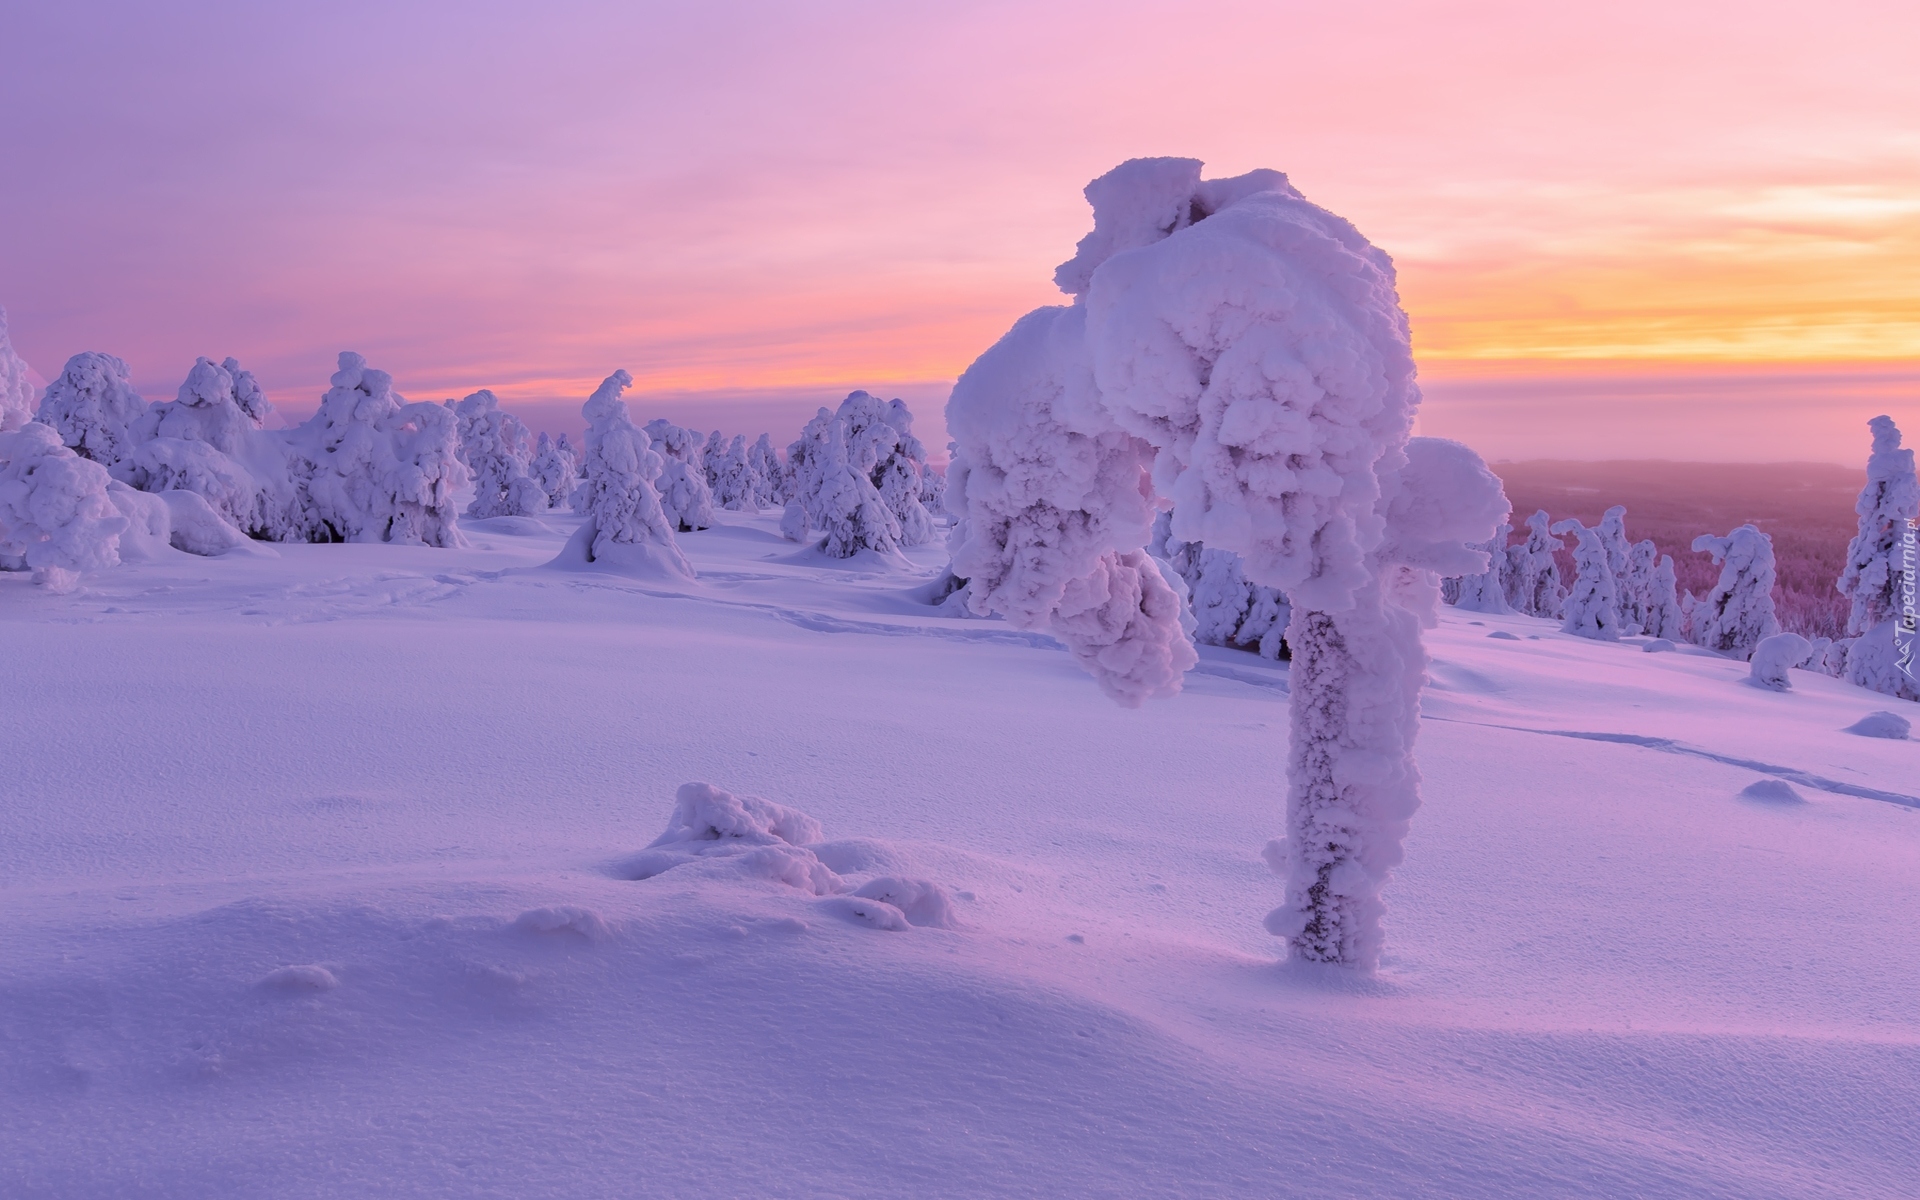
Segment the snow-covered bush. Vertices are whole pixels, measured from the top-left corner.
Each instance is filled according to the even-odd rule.
[[[791,494],[789,472],[773,446],[768,434],[762,433],[747,452],[755,489],[754,506],[759,509],[780,507],[786,504]]]
[[[5,309],[0,307],[0,433],[17,430],[33,418],[35,409],[34,400],[34,389],[28,378],[28,365],[15,351],[11,342]]]
[[[1462,610],[1493,614],[1505,614],[1513,611],[1507,600],[1509,558],[1506,550],[1512,525],[1503,523],[1489,541],[1476,547],[1488,553],[1489,563],[1487,571],[1456,577],[1448,581],[1451,586],[1450,602]]]
[[[436,403],[410,403],[393,391],[388,373],[366,367],[362,355],[342,351],[331,384],[314,416],[286,435],[294,496],[289,511],[270,516],[269,538],[279,541],[397,542],[445,547],[465,544],[457,523],[455,495],[469,479],[457,456],[458,432],[454,411]]]
[[[538,435],[535,451],[528,465],[528,473],[545,493],[547,507],[556,510],[567,508],[578,485],[577,463],[564,434],[557,441],[544,432]]]
[[[1847,631],[1853,638],[1842,677],[1854,684],[1903,699],[1920,700],[1920,689],[1912,675],[1916,633],[1906,616],[1915,603],[1916,572],[1920,565],[1906,558],[1903,546],[1913,521],[1920,518],[1920,481],[1916,480],[1914,451],[1902,447],[1900,431],[1890,417],[1882,415],[1869,422],[1873,437],[1866,482],[1856,505],[1858,524],[1837,589],[1850,600]]]
[[[1722,569],[1714,590],[1696,605],[1693,615],[1694,642],[1707,648],[1745,661],[1762,640],[1780,632],[1771,594],[1777,577],[1771,538],[1751,524],[1736,527],[1728,536],[1700,535],[1691,546],[1697,552],[1707,552]]]
[[[1563,536],[1571,532],[1576,538],[1575,550],[1576,579],[1562,607],[1563,632],[1600,640],[1617,640],[1621,635],[1615,576],[1611,568],[1612,555],[1610,542],[1600,529],[1588,528],[1576,519],[1568,518],[1552,526],[1551,533]]]
[[[1750,680],[1754,685],[1777,691],[1790,690],[1789,669],[1803,665],[1813,652],[1812,643],[1801,635],[1791,632],[1774,634],[1761,640],[1751,653]]]
[[[713,500],[702,461],[706,437],[697,431],[679,427],[662,417],[648,423],[644,430],[663,459],[660,474],[655,484],[663,509],[678,531],[687,532],[708,529],[713,523]]]
[[[64,444],[60,434],[46,423],[30,422],[16,430],[0,434],[0,552],[23,560],[39,582],[58,592],[73,589],[81,572],[114,566],[120,561],[119,540],[130,524],[108,497],[110,475],[99,463],[82,458]]]
[[[259,424],[273,411],[252,376],[233,357],[216,366],[210,358],[199,357],[172,401],[153,404],[129,429],[133,452],[113,472],[136,489],[159,493],[178,491],[199,495],[225,521],[245,533],[267,533],[276,523],[276,516],[290,512],[297,503],[284,435],[263,433]]]
[[[1124,703],[1172,692],[1195,656],[1181,628],[1179,599],[1147,556],[1152,490],[1172,500],[1171,536],[1240,555],[1248,580],[1284,591],[1294,604],[1286,639],[1293,650],[1286,901],[1266,923],[1300,958],[1372,967],[1382,947],[1380,886],[1395,863],[1419,793],[1411,754],[1425,664],[1419,611],[1438,600],[1438,576],[1486,572],[1487,555],[1467,545],[1488,540],[1507,510],[1498,481],[1464,445],[1408,437],[1418,396],[1408,335],[1390,261],[1343,220],[1306,202],[1277,171],[1204,182],[1193,159],[1132,160],[1087,187],[1096,225],[1055,278],[1075,304],[1031,312],[966,371],[949,401],[954,573],[970,579],[970,604],[1019,626],[1051,630]]]
[[[531,437],[525,425],[515,416],[500,409],[496,395],[486,388],[465,397],[455,407],[460,439],[460,456],[472,474],[475,497],[466,513],[475,518],[531,515],[547,510],[550,495],[544,485],[528,472],[532,457]]]
[[[1566,596],[1556,560],[1556,552],[1564,547],[1564,543],[1549,534],[1551,520],[1546,510],[1540,510],[1527,519],[1528,536],[1524,542],[1508,548],[1509,563],[1507,574],[1509,604],[1514,611],[1533,616],[1559,619]]]
[[[69,358],[60,376],[50,383],[40,401],[36,419],[56,430],[69,448],[111,470],[130,456],[132,445],[129,428],[146,411],[147,403],[132,387],[126,362],[112,355],[84,351]]]
[[[587,518],[554,565],[595,565],[650,576],[690,579],[695,575],[676,543],[673,521],[665,514],[654,484],[666,464],[644,431],[634,425],[621,393],[633,382],[629,373],[621,369],[606,378],[581,409],[588,423],[583,464],[584,480],[575,496],[575,508]]]

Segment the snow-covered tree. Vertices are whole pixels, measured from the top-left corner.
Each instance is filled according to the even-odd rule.
[[[818,521],[812,509],[823,486],[822,471],[835,418],[832,411],[822,406],[802,429],[798,437],[787,449],[786,463],[788,483],[780,531],[789,540],[803,543],[818,526]]]
[[[697,431],[676,426],[664,417],[648,422],[644,429],[664,461],[656,485],[663,509],[679,531],[686,532],[708,529],[713,523],[713,499],[702,460],[706,437]]]
[[[17,430],[33,418],[35,409],[33,387],[28,378],[28,365],[16,352],[11,342],[5,309],[0,307],[0,433]]]
[[[113,472],[135,488],[149,492],[185,491],[200,495],[221,518],[242,532],[264,534],[295,506],[296,497],[284,438],[263,434],[259,421],[273,412],[252,376],[231,356],[218,365],[205,356],[198,358],[172,401],[153,404],[128,430],[132,451]]]
[[[1248,582],[1240,556],[1196,543],[1183,543],[1172,537],[1170,513],[1158,514],[1148,552],[1168,563],[1185,583],[1194,625],[1191,636],[1199,643],[1247,650],[1276,661],[1285,655],[1284,636],[1292,608],[1282,592]]]
[[[717,429],[710,433],[700,456],[700,461],[704,471],[710,492],[717,492],[719,471],[723,465],[727,446],[727,441]],[[714,503],[721,503],[716,493]]]
[[[762,433],[747,452],[756,488],[753,505],[760,509],[782,507],[788,502],[791,490],[788,471],[772,444],[768,434]]]
[[[867,478],[899,525],[898,545],[924,545],[934,537],[934,520],[921,503],[920,467],[913,458],[916,450],[923,460],[924,452],[911,434],[911,417],[902,401],[884,402],[864,391],[854,391],[841,403],[834,419],[841,426],[850,464]]]
[[[576,462],[564,434],[557,441],[543,431],[538,436],[536,448],[528,467],[529,474],[539,485],[545,494],[548,508],[559,510],[567,507],[579,483]]]
[[[621,393],[633,382],[628,372],[620,369],[605,379],[581,409],[588,423],[583,464],[584,480],[576,497],[576,508],[587,517],[559,561],[590,563],[641,574],[691,580],[695,574],[676,543],[673,522],[663,508],[654,484],[666,465],[662,455],[655,451],[646,432],[634,425]]]
[[[1449,581],[1452,585],[1451,603],[1462,610],[1493,614],[1506,614],[1513,611],[1507,600],[1508,581],[1506,577],[1509,565],[1507,545],[1512,530],[1510,523],[1503,523],[1488,542],[1474,547],[1488,552],[1489,564],[1486,571],[1457,577]]]
[[[1562,630],[1567,633],[1599,640],[1617,640],[1621,635],[1616,579],[1611,567],[1612,555],[1610,542],[1599,529],[1588,528],[1576,519],[1569,518],[1552,525],[1550,532],[1558,537],[1572,533],[1576,539],[1574,551],[1576,579],[1562,606]]]
[[[1408,436],[1418,395],[1407,327],[1390,261],[1343,220],[1307,202],[1277,171],[1204,182],[1193,159],[1132,160],[1087,187],[1096,225],[1055,279],[1075,304],[1031,312],[963,374],[950,399],[954,572],[968,579],[971,606],[1056,635],[1114,696],[1129,704],[1172,692],[1195,656],[1181,628],[1179,599],[1147,554],[1154,491],[1172,500],[1171,536],[1240,555],[1249,581],[1283,591],[1293,603],[1288,835],[1282,854],[1288,899],[1266,922],[1301,959],[1373,967],[1382,945],[1380,892],[1420,799],[1411,753],[1426,662],[1419,631],[1444,575],[1486,572],[1487,556],[1467,544],[1489,540],[1506,509],[1498,481],[1464,445]]]
[[[1658,566],[1653,571],[1643,611],[1642,632],[1650,637],[1674,640],[1688,640],[1688,634],[1682,606],[1676,594],[1677,580],[1675,567],[1671,556],[1661,556]]]
[[[146,411],[147,403],[132,387],[126,362],[112,355],[84,351],[69,358],[60,376],[50,383],[40,401],[36,419],[58,431],[67,447],[111,470],[130,456],[132,445],[128,428]]]
[[[315,415],[286,436],[296,502],[268,534],[275,541],[399,542],[445,547],[465,544],[457,523],[455,495],[466,484],[469,474],[458,458],[458,430],[455,412],[437,403],[410,403],[393,391],[388,373],[367,367],[359,353],[341,352],[337,369]]]
[[[1625,571],[1616,577],[1619,612],[1623,634],[1647,632],[1652,619],[1651,610],[1654,602],[1658,557],[1657,545],[1651,540],[1642,540],[1627,548]]]
[[[458,423],[461,457],[471,472],[476,496],[466,513],[475,518],[530,515],[545,511],[549,502],[547,489],[529,473],[533,447],[528,429],[517,417],[500,409],[497,396],[488,389],[481,389],[459,401],[454,410]]]
[[[1867,467],[1867,480],[1856,505],[1858,524],[1837,589],[1850,600],[1847,632],[1852,636],[1842,677],[1857,685],[1904,699],[1920,699],[1920,689],[1913,677],[1917,637],[1914,622],[1916,576],[1920,567],[1906,552],[1916,519],[1920,519],[1920,481],[1916,480],[1914,451],[1901,446],[1901,433],[1891,418],[1883,415],[1869,422],[1874,439]]]
[[[1539,510],[1526,521],[1528,536],[1524,542],[1508,548],[1509,561],[1507,578],[1510,589],[1508,600],[1514,611],[1533,616],[1559,618],[1566,595],[1554,554],[1565,545],[1549,533],[1551,520],[1546,510]]]
[[[1733,530],[1728,536],[1700,535],[1692,544],[1693,551],[1709,553],[1722,570],[1718,581],[1710,594],[1696,605],[1693,615],[1693,641],[1702,646],[1746,661],[1760,641],[1780,632],[1771,593],[1776,580],[1775,559],[1770,536],[1748,523]]]
[[[890,554],[900,548],[900,525],[865,473],[856,466],[847,447],[847,426],[840,421],[829,422],[827,440],[810,462],[813,490],[801,497],[811,528],[825,534],[819,548],[830,558],[849,558],[864,550]]]
[[[38,582],[56,591],[72,590],[81,572],[114,566],[120,561],[119,542],[129,523],[107,496],[111,479],[106,469],[69,449],[53,426],[31,421],[16,430],[0,433],[0,553],[23,560]]]
[[[744,435],[736,435],[723,450],[709,455],[714,501],[729,511],[758,511],[758,496],[764,489],[764,483],[755,477]]]

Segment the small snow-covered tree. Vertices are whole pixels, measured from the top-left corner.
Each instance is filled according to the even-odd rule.
[[[772,444],[768,434],[762,433],[749,450],[748,454],[756,489],[754,503],[756,508],[774,508],[784,506],[790,497],[789,473]]]
[[[1193,639],[1200,643],[1248,650],[1273,661],[1285,656],[1284,634],[1292,609],[1284,595],[1275,589],[1249,583],[1239,555],[1173,538],[1170,514],[1162,513],[1156,518],[1150,552],[1170,565],[1186,584],[1189,608],[1194,619]]]
[[[709,456],[714,487],[714,501],[729,511],[758,511],[758,496],[765,486],[754,475],[744,435],[736,435],[722,451]]]
[[[676,543],[673,522],[664,510],[654,484],[666,465],[662,455],[655,451],[647,434],[633,423],[622,393],[633,382],[628,371],[619,370],[608,376],[581,409],[589,425],[585,445],[583,480],[575,505],[587,518],[562,557],[652,575],[691,580],[695,574]]]
[[[1676,570],[1671,556],[1661,556],[1659,563],[1652,574],[1643,615],[1642,632],[1651,637],[1673,640],[1689,640],[1682,606],[1676,594],[1677,584]]]
[[[718,429],[710,433],[700,456],[700,460],[711,493],[717,491],[719,471],[724,462],[727,443]],[[716,494],[714,503],[720,503]]]
[[[856,467],[848,451],[846,425],[833,421],[828,428],[828,438],[813,466],[814,492],[804,500],[810,523],[825,535],[819,549],[830,558],[849,558],[864,550],[890,554],[898,549],[901,537],[899,523],[865,473]]]
[[[1907,552],[1916,519],[1920,519],[1920,480],[1916,479],[1914,451],[1901,446],[1901,433],[1891,418],[1883,415],[1869,422],[1874,439],[1867,466],[1867,481],[1856,504],[1857,531],[1849,545],[1847,563],[1836,586],[1850,601],[1847,631],[1853,641],[1846,651],[1843,678],[1857,685],[1904,699],[1920,700],[1920,686],[1914,681],[1916,581],[1920,566]]]
[[[1152,491],[1172,500],[1171,536],[1240,555],[1248,580],[1284,591],[1292,602],[1288,837],[1280,859],[1288,898],[1266,923],[1302,959],[1372,968],[1382,946],[1380,893],[1420,799],[1411,751],[1426,660],[1419,628],[1438,597],[1438,576],[1487,571],[1486,554],[1467,545],[1489,539],[1506,509],[1498,481],[1464,445],[1408,436],[1418,398],[1406,319],[1398,303],[1391,261],[1343,220],[1309,203],[1276,171],[1206,182],[1193,159],[1134,159],[1088,185],[1095,227],[1055,277],[1074,305],[1031,312],[962,375],[949,402],[954,574],[970,579],[969,605],[1023,627],[1048,629],[1123,703],[1171,693],[1193,659],[1176,594],[1144,551],[1150,534]]]
[[[538,436],[536,448],[528,467],[529,474],[539,485],[545,494],[548,507],[556,511],[570,506],[572,496],[579,483],[575,459],[563,436],[558,442],[543,431]]]
[[[0,308],[0,433],[17,430],[33,418],[35,409],[33,387],[28,378],[28,365],[16,352],[11,342],[5,308]]]
[[[37,420],[57,430],[65,444],[81,456],[99,463],[111,471],[130,455],[132,447],[129,428],[146,411],[147,403],[132,387],[126,362],[112,355],[84,351],[69,358],[60,376],[50,383],[38,406]]]
[[[1586,527],[1576,519],[1569,518],[1553,525],[1550,532],[1556,535],[1574,534],[1576,541],[1574,552],[1577,577],[1562,607],[1563,632],[1599,640],[1617,640],[1621,634],[1617,603],[1617,585],[1611,566],[1610,544],[1600,530]]]
[[[474,518],[530,515],[544,511],[549,504],[547,489],[529,473],[532,451],[530,432],[517,417],[500,409],[497,396],[488,389],[481,389],[461,400],[454,409],[459,426],[461,456],[472,474],[475,497],[467,512]]]
[[[1718,582],[1708,596],[1696,605],[1693,615],[1693,640],[1701,646],[1746,661],[1760,641],[1780,632],[1771,593],[1777,577],[1771,537],[1749,523],[1732,530],[1728,536],[1700,535],[1691,546],[1697,552],[1707,552],[1722,569]]]
[[[1655,595],[1658,553],[1656,544],[1650,539],[1631,544],[1627,551],[1625,571],[1617,577],[1618,603],[1623,633],[1648,633],[1653,620],[1651,613]]]
[[[1506,614],[1513,611],[1507,600],[1509,557],[1506,549],[1512,526],[1504,522],[1489,541],[1474,548],[1488,552],[1489,564],[1485,572],[1460,576],[1453,580],[1453,604],[1462,610],[1492,614]]]
[[[392,390],[390,374],[366,366],[364,356],[344,351],[316,414],[286,436],[296,501],[268,536],[281,541],[399,542],[445,547],[465,544],[457,523],[455,494],[466,485],[469,474],[458,458],[458,426],[454,412],[439,403],[410,403]]]
[[[814,509],[823,486],[822,471],[834,422],[834,412],[822,406],[802,429],[800,435],[787,449],[787,473],[788,483],[780,532],[790,540],[803,543],[821,523]]]
[[[664,417],[648,422],[644,428],[664,462],[656,484],[663,509],[679,531],[686,532],[708,529],[713,523],[713,500],[702,461],[706,436],[696,431],[676,426]]]
[[[1508,548],[1509,564],[1507,577],[1510,588],[1509,602],[1514,611],[1533,616],[1559,618],[1566,595],[1554,553],[1565,545],[1549,533],[1551,520],[1546,510],[1539,510],[1526,521],[1528,536],[1524,542]]]
[[[80,457],[63,443],[60,433],[46,423],[30,422],[16,430],[0,433],[0,552],[23,560],[38,582],[55,591],[71,591],[83,571],[112,567],[120,561],[119,540],[130,524],[109,499],[110,476],[102,465]]]

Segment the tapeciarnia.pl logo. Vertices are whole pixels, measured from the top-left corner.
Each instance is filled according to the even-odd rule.
[[[1914,680],[1914,662],[1916,643],[1920,641],[1920,581],[1916,581],[1916,572],[1920,567],[1920,555],[1917,551],[1917,521],[1910,519],[1903,523],[1901,549],[1901,616],[1895,630],[1895,640],[1899,656],[1898,667],[1910,680]]]

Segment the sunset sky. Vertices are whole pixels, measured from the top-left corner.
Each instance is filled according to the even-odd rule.
[[[1920,417],[1920,4],[1866,4],[1018,3],[332,3],[295,6],[236,1],[188,5],[14,3],[0,20],[0,292],[18,348],[43,378],[84,348],[120,354],[147,396],[169,397],[197,354],[238,355],[291,413],[312,408],[338,349],[359,349],[417,400],[491,387],[547,429],[576,426],[578,399],[615,366],[633,371],[641,414],[789,436],[805,411],[856,386],[910,399],[930,428],[953,377],[1026,309],[1060,301],[1050,274],[1091,224],[1082,186],[1126,157],[1173,153],[1205,159],[1211,176],[1273,166],[1395,256],[1427,391],[1422,431],[1464,438],[1490,456],[1860,460],[1873,412]]]

